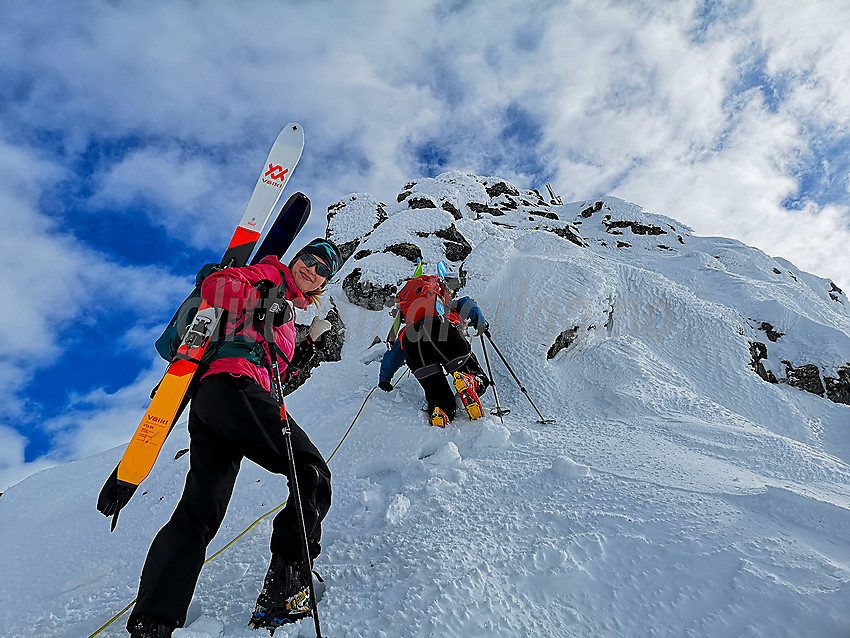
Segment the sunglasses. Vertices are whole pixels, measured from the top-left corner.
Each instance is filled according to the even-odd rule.
[[[329,267],[315,256],[309,253],[303,253],[299,258],[307,268],[314,267],[317,275],[329,280],[331,275],[331,271]]]

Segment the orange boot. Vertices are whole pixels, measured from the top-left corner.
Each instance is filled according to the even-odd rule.
[[[443,428],[450,422],[448,417],[445,412],[438,406],[434,406],[431,417],[431,424],[434,426]]]
[[[471,375],[457,371],[453,373],[454,381],[454,385],[464,405],[471,420],[480,418],[484,413],[483,408],[477,393],[477,383],[475,378]]]

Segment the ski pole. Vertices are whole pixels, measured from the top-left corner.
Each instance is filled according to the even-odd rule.
[[[496,413],[499,417],[502,424],[504,424],[503,415],[509,413],[509,410],[502,410],[499,401],[495,382],[485,344],[483,331],[479,335],[484,356],[487,367],[488,373],[493,390],[496,406]]]
[[[322,638],[314,584],[312,570],[312,561],[310,556],[301,497],[297,476],[289,422],[284,403],[283,392],[277,354],[274,342],[268,344],[272,366],[272,381],[276,397],[280,405],[281,426],[285,442],[291,480],[291,490],[300,527],[304,562],[309,571],[309,590],[316,634],[316,638]]]
[[[545,419],[534,403],[526,389],[520,381],[495,343],[488,329],[487,328],[484,332],[494,349],[511,375],[518,385],[520,389],[527,398],[537,413],[540,418],[537,422],[544,424],[555,423],[554,419]]]

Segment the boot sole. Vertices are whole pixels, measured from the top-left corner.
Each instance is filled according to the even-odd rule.
[[[312,608],[309,601],[310,599],[309,595],[306,591],[301,593],[288,603],[285,604],[282,609],[277,610],[259,607],[255,610],[249,623],[253,629],[266,628],[273,632],[275,628],[288,624],[295,623],[307,617],[312,617]]]
[[[306,618],[312,617],[312,613],[306,612],[295,613],[279,617],[275,617],[271,615],[263,615],[255,612],[249,624],[252,629],[268,629],[273,634],[275,629],[290,624],[296,623]]]

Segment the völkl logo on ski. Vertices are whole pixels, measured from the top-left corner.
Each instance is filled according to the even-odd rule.
[[[269,184],[282,188],[283,184],[278,182],[277,180],[282,180],[289,171],[289,169],[284,169],[281,165],[269,164],[269,170],[265,173],[263,182]],[[269,180],[264,178],[269,176]]]

